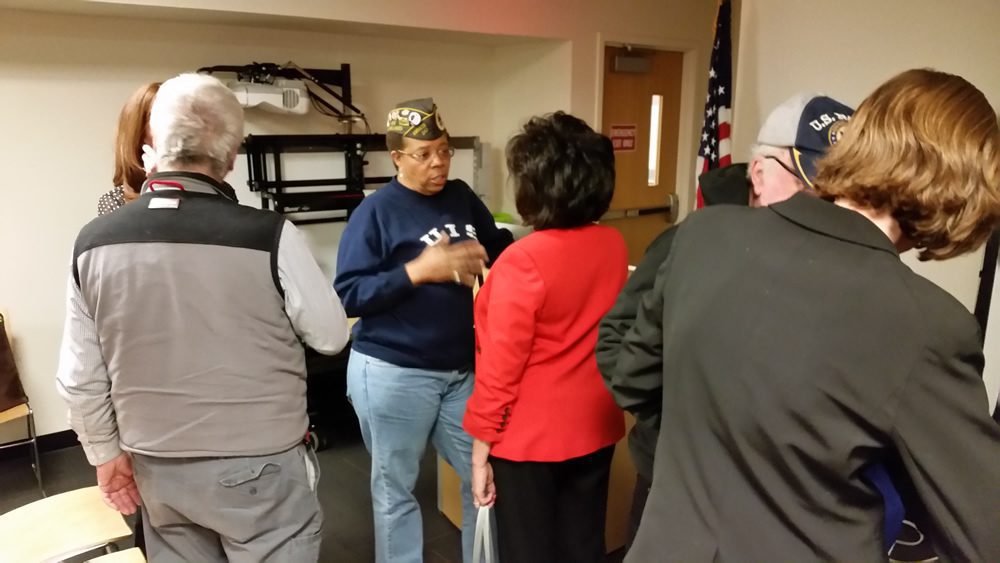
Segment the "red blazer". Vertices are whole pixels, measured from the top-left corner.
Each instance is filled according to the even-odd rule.
[[[624,417],[606,388],[596,365],[595,352],[599,320],[611,308],[627,277],[627,252],[622,236],[613,228],[590,225],[573,229],[554,229],[535,232],[509,246],[495,263],[475,302],[476,348],[475,387],[464,418],[464,428],[474,437],[492,443],[491,455],[515,461],[562,461],[585,455],[617,442],[624,434]]]

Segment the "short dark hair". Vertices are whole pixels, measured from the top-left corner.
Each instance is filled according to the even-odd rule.
[[[516,207],[524,222],[538,230],[578,227],[597,220],[608,210],[614,190],[615,178],[615,157],[610,139],[596,132],[580,119],[561,111],[541,117],[533,117],[508,143],[506,148],[507,166],[514,183]]]

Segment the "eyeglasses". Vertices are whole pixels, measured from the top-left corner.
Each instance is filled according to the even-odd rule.
[[[432,155],[437,154],[438,158],[444,161],[450,160],[455,155],[455,149],[451,147],[439,149],[436,151],[430,151],[424,150],[413,153],[409,153],[397,150],[397,153],[408,156],[421,163],[426,163],[431,159]]]
[[[792,168],[777,157],[772,155],[769,155],[764,158],[773,160],[779,164],[780,166],[801,182],[801,180],[796,172]]]

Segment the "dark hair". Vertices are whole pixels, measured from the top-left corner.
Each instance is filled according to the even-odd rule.
[[[599,219],[608,209],[614,192],[615,176],[615,160],[611,140],[596,132],[580,119],[561,111],[541,117],[534,117],[525,124],[522,130],[509,141],[506,148],[507,165],[515,186],[516,207],[524,222],[538,230],[556,228],[571,228],[581,226]]]

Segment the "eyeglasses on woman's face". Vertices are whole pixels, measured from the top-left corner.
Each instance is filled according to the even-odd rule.
[[[398,150],[396,152],[403,155],[408,156],[418,162],[423,163],[427,163],[435,154],[441,161],[449,161],[454,155],[456,150],[452,147],[445,147],[434,151],[423,149],[410,153]]]

